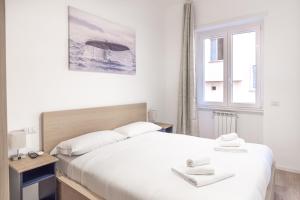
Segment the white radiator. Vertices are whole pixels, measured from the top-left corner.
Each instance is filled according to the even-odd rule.
[[[216,138],[223,134],[232,133],[232,132],[236,132],[237,128],[237,118],[238,118],[237,114],[233,112],[215,111],[213,112],[214,124],[214,133]]]

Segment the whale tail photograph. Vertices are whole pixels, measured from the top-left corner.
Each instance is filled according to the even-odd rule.
[[[112,73],[133,75],[136,74],[135,31],[128,27],[114,23],[97,16],[85,12],[69,6],[69,66],[70,70],[79,71],[99,72],[108,73]]]

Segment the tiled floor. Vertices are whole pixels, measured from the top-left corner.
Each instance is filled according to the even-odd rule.
[[[300,174],[298,174],[277,170],[275,176],[275,200],[300,200]]]

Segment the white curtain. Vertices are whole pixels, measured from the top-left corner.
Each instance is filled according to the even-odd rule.
[[[184,11],[183,28],[182,41],[181,62],[180,77],[179,88],[178,105],[177,128],[177,132],[179,133],[198,136],[197,110],[196,103],[196,78],[194,60],[194,22],[193,7],[192,2],[188,2],[184,4]]]

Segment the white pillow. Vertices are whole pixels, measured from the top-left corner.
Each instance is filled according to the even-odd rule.
[[[153,123],[147,122],[134,122],[118,128],[117,128],[113,130],[119,133],[128,138],[129,137],[133,137],[144,133],[156,131],[161,130],[161,127]]]
[[[52,155],[61,154],[70,156],[77,155],[81,155],[89,152],[97,148],[110,144],[126,139],[124,136],[114,131],[108,130],[104,130],[106,131],[99,131],[85,134],[68,140],[64,141],[60,143],[52,150],[50,154]]]

